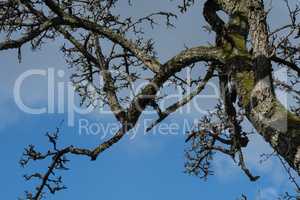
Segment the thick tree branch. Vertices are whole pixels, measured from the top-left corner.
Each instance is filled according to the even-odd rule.
[[[248,17],[250,28],[250,33],[252,40],[254,59],[254,66],[255,72],[249,71],[240,72],[236,74],[236,80],[239,86],[238,91],[239,95],[243,97],[243,105],[246,110],[246,114],[256,129],[270,144],[279,155],[283,157],[296,172],[300,175],[300,119],[290,112],[277,100],[274,92],[273,81],[271,73],[272,68],[270,59],[269,58],[270,51],[268,37],[268,31],[266,21],[266,14],[264,10],[263,1],[259,0],[250,0],[250,11]]]

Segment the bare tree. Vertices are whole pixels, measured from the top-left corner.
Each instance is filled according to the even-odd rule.
[[[242,149],[247,147],[249,139],[241,124],[246,117],[280,157],[299,175],[300,171],[300,127],[299,108],[295,106],[289,110],[278,101],[275,94],[275,87],[290,92],[299,104],[299,93],[298,88],[300,69],[298,65],[300,52],[298,46],[293,44],[294,39],[299,37],[300,26],[297,22],[300,7],[292,7],[285,1],[290,15],[290,23],[271,32],[266,21],[268,15],[262,0],[207,0],[204,4],[203,16],[216,36],[215,46],[199,46],[185,49],[164,63],[159,62],[155,52],[153,42],[144,38],[143,25],[155,26],[157,20],[164,18],[167,26],[173,26],[172,19],[178,17],[174,13],[164,12],[154,13],[139,19],[123,18],[113,12],[118,0],[9,0],[0,2],[1,32],[6,37],[0,44],[0,50],[17,49],[21,60],[21,47],[29,42],[34,50],[45,43],[63,37],[67,44],[63,44],[61,50],[65,55],[67,63],[76,70],[71,78],[84,105],[90,105],[100,99],[108,105],[122,127],[108,140],[93,148],[87,149],[71,145],[64,148],[57,148],[58,131],[47,135],[53,148],[45,153],[38,152],[32,144],[27,148],[21,161],[24,166],[31,160],[41,160],[53,158],[45,174],[37,173],[24,177],[28,180],[35,178],[40,179],[41,183],[34,192],[27,192],[26,199],[41,199],[46,189],[52,193],[65,188],[60,177],[55,176],[54,171],[66,169],[67,155],[71,154],[90,157],[94,161],[100,154],[122,139],[127,132],[135,127],[138,120],[145,109],[151,107],[157,111],[158,117],[148,129],[149,130],[180,108],[188,103],[203,90],[207,82],[213,77],[218,77],[222,98],[215,112],[200,119],[199,126],[192,131],[186,140],[190,145],[186,152],[187,157],[186,168],[188,173],[206,177],[211,173],[210,163],[215,152],[220,152],[238,160],[239,165],[252,182],[260,178],[251,174],[244,161]],[[197,88],[179,101],[166,108],[160,108],[158,103],[166,97],[156,95],[170,79],[174,84],[183,85],[188,83],[176,74],[188,67],[192,68],[199,63],[205,63],[208,67],[207,74],[192,82]],[[277,66],[288,69],[293,80],[288,83],[273,79],[272,70]],[[136,94],[131,91],[131,85],[141,80],[147,81],[145,87]],[[181,12],[185,12],[194,4],[194,0],[184,0],[179,7]],[[226,23],[217,13],[223,10],[230,18]],[[105,81],[103,87],[98,84],[100,77]],[[124,90],[135,98],[120,94]],[[112,75],[111,70],[118,71]]]

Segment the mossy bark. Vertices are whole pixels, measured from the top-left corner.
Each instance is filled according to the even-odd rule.
[[[282,156],[291,167],[300,174],[300,118],[287,110],[277,99],[273,88],[272,67],[269,57],[269,48],[268,35],[266,21],[266,14],[263,6],[263,2],[259,0],[242,0],[238,2],[226,0],[215,0],[222,9],[230,15],[230,20],[227,29],[227,40],[224,44],[223,49],[227,64],[232,68],[233,74],[233,78],[237,84],[237,92],[240,98],[240,102],[246,112],[246,115],[256,129],[280,156]],[[246,40],[250,33],[253,52],[250,56],[246,47]],[[251,67],[248,64],[252,62]]]

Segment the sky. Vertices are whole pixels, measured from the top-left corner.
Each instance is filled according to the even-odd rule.
[[[102,199],[112,200],[121,199],[139,200],[170,199],[176,200],[187,199],[235,199],[244,194],[251,200],[265,200],[274,199],[284,192],[293,190],[293,186],[289,182],[282,167],[276,157],[260,164],[261,153],[268,153],[272,151],[259,135],[252,135],[249,146],[245,151],[248,165],[255,175],[262,176],[257,182],[253,183],[246,177],[233,161],[222,155],[217,155],[214,161],[214,176],[210,176],[207,181],[188,175],[184,173],[184,150],[186,146],[184,142],[186,135],[183,119],[187,119],[190,123],[202,113],[193,112],[191,113],[178,113],[166,119],[165,124],[179,124],[180,128],[176,134],[159,134],[158,128],[146,135],[143,130],[143,120],[139,120],[141,128],[136,131],[135,137],[127,136],[114,146],[99,156],[98,161],[92,162],[86,158],[70,156],[69,170],[63,173],[64,183],[69,188],[54,195],[47,195],[47,199],[61,200],[66,199],[83,199],[87,200]],[[58,114],[59,99],[55,99],[55,113],[34,115],[26,113],[19,108],[14,97],[14,88],[18,79],[25,72],[33,69],[45,72],[50,69],[55,71],[55,93],[59,92],[57,83],[63,85],[65,96],[69,72],[63,56],[59,49],[61,45],[60,41],[47,43],[41,50],[32,51],[27,45],[22,48],[22,63],[17,62],[17,51],[13,50],[0,52],[0,61],[3,71],[0,75],[1,82],[0,89],[0,118],[2,122],[0,126],[1,141],[0,146],[0,173],[1,199],[16,199],[24,194],[25,190],[32,189],[33,183],[26,182],[22,176],[33,171],[45,172],[45,163],[33,163],[24,169],[18,163],[24,149],[29,144],[35,144],[38,149],[46,149],[48,144],[45,136],[46,132],[55,130],[56,127],[60,126],[60,147],[72,144],[83,147],[93,147],[103,140],[105,129],[115,122],[112,116],[108,114],[91,113],[86,115],[76,114],[74,121],[74,126],[69,126],[68,121],[71,112],[67,110]],[[186,14],[180,15],[175,24],[177,28],[167,29],[162,25],[153,30],[147,29],[147,36],[155,39],[155,46],[161,61],[165,61],[188,46],[206,45],[213,40],[213,36],[204,31],[202,27],[206,24],[201,14],[203,2],[199,1]],[[36,108],[47,105],[47,78],[43,76],[33,76],[22,83],[21,96],[25,104]],[[128,15],[141,16],[160,10],[176,10],[177,2],[155,0],[151,1],[142,1],[134,0],[132,8],[126,7],[121,3],[119,12],[124,16]],[[273,0],[269,22],[274,28],[287,23],[287,11],[281,0]],[[102,128],[99,135],[85,132],[78,127],[87,119],[92,124],[98,124],[97,128]],[[210,104],[210,98],[197,102],[205,107]],[[213,88],[208,88],[205,93],[209,94]],[[65,71],[65,76],[61,74],[59,70]],[[66,98],[62,104],[67,106]],[[148,119],[147,115],[142,119]],[[267,8],[271,7],[268,3]]]

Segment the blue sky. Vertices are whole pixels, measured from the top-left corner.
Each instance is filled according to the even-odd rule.
[[[210,177],[206,182],[196,177],[189,176],[184,173],[184,131],[182,127],[177,135],[145,134],[142,129],[137,131],[137,136],[132,140],[127,137],[107,151],[102,154],[96,162],[91,162],[85,158],[71,156],[70,170],[63,173],[65,183],[68,189],[58,193],[54,196],[48,195],[48,199],[84,199],[88,200],[101,199],[113,200],[120,199],[144,200],[163,199],[234,199],[244,194],[248,195],[249,199],[273,199],[280,194],[292,188],[288,181],[278,160],[272,159],[262,164],[259,163],[261,153],[267,153],[272,151],[259,136],[251,136],[250,146],[246,151],[248,165],[256,175],[260,175],[261,179],[254,183],[250,182],[234,163],[226,157],[218,155],[214,162],[215,175]],[[37,148],[45,149],[47,144],[46,132],[54,130],[62,120],[67,120],[68,113],[60,114],[54,114],[32,115],[22,112],[15,103],[13,95],[13,87],[16,80],[24,71],[31,69],[40,69],[45,70],[49,68],[68,70],[63,57],[59,50],[60,46],[59,42],[50,42],[40,50],[32,52],[28,46],[24,47],[22,53],[22,63],[18,63],[16,50],[0,52],[0,64],[4,70],[0,75],[1,80],[0,91],[0,118],[2,122],[0,126],[1,143],[0,148],[0,155],[2,159],[0,171],[1,198],[6,199],[16,199],[23,194],[23,191],[31,188],[32,184],[24,181],[22,175],[35,170],[43,172],[46,168],[44,162],[39,165],[35,163],[24,169],[17,165],[24,148],[29,144],[36,144]],[[213,35],[209,35],[201,29],[205,23],[201,13],[203,3],[197,3],[188,13],[180,16],[176,23],[177,29],[165,29],[162,25],[154,30],[147,30],[147,36],[154,38],[159,57],[163,62],[183,49],[185,45],[190,46],[205,45],[213,41]],[[101,135],[80,135],[78,131],[78,122],[81,118],[106,125],[115,121],[110,115],[101,115],[93,113],[89,115],[76,115],[75,127],[69,127],[64,122],[61,127],[61,146],[72,144],[85,147],[91,147],[97,145],[101,139]],[[45,77],[35,77],[23,84],[22,95],[25,102],[34,106],[45,105],[47,100],[47,83]],[[176,9],[176,2],[162,1],[139,1],[135,0],[133,8],[128,8],[121,4],[120,14],[127,15],[142,16],[154,11]],[[280,0],[274,0],[272,10],[269,21],[274,29],[287,21],[286,10]],[[183,114],[174,115],[167,119],[168,123],[178,123],[183,126],[181,122],[184,117],[192,122],[197,113],[187,116]],[[68,79],[57,77],[57,82],[65,83]],[[209,104],[209,100],[203,100],[202,104]]]

